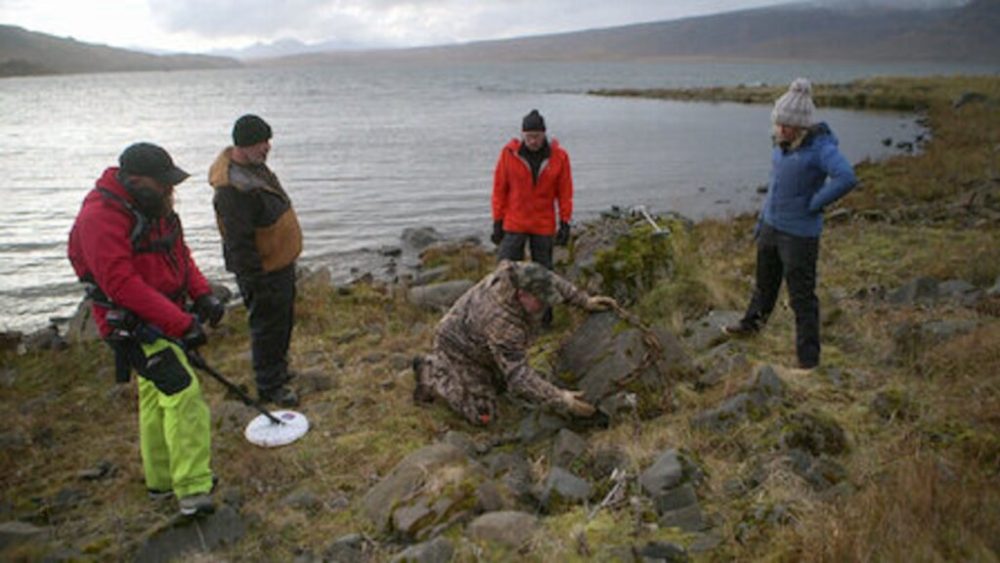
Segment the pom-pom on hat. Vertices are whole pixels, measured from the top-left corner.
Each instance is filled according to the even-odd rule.
[[[544,118],[540,114],[537,109],[533,109],[530,113],[525,116],[522,121],[522,131],[539,131],[544,132],[546,129]]]
[[[271,127],[259,116],[251,114],[247,114],[242,116],[235,122],[232,133],[233,140],[235,145],[241,147],[248,147],[270,139],[272,135]]]
[[[773,124],[800,127],[810,127],[813,123],[813,115],[815,107],[811,97],[811,85],[808,79],[802,78],[797,78],[791,84],[787,92],[776,101],[771,117]]]

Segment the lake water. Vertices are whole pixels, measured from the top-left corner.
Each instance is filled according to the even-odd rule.
[[[843,81],[876,74],[935,74],[984,70],[933,66],[893,66],[690,63],[521,63],[478,65],[349,64],[304,68],[138,73],[0,79],[0,305],[0,329],[30,330],[72,313],[82,294],[64,254],[67,234],[83,197],[106,166],[115,164],[122,148],[137,140],[161,143],[193,177],[178,188],[177,205],[195,259],[210,280],[232,282],[222,265],[219,237],[215,226],[206,171],[218,152],[229,143],[232,121],[244,112],[258,113],[271,123],[275,134],[269,163],[293,198],[305,233],[304,264],[329,266],[338,280],[350,277],[350,267],[372,249],[397,244],[403,228],[431,225],[447,236],[485,235],[489,229],[492,170],[501,146],[519,132],[521,116],[537,107],[546,118],[550,135],[557,137],[570,152],[575,182],[575,220],[584,220],[614,205],[645,205],[656,211],[674,210],[695,218],[751,210],[759,200],[754,188],[767,180],[770,107],[606,98],[583,95],[587,89],[617,87],[667,87],[764,82],[785,84],[800,74],[818,81]],[[851,161],[886,156],[881,139],[912,140],[919,130],[912,115],[821,110],[818,115],[830,123]]]

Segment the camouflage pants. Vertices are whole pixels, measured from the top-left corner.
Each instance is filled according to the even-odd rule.
[[[485,425],[495,419],[496,411],[496,390],[492,382],[493,376],[492,370],[445,349],[436,349],[425,357],[418,378],[418,384],[431,391],[433,395],[445,401],[449,407],[473,424]]]

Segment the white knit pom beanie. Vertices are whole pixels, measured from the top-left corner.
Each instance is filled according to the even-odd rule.
[[[788,91],[776,101],[771,117],[774,124],[807,128],[813,125],[813,115],[815,107],[811,97],[811,85],[808,79],[802,78],[797,78],[791,84]]]

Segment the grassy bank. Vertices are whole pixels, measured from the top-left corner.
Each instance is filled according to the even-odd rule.
[[[624,450],[634,476],[667,447],[677,447],[699,461],[707,477],[696,492],[722,543],[697,557],[709,560],[996,560],[1000,542],[1000,301],[985,299],[973,307],[954,305],[895,306],[863,296],[894,288],[916,277],[958,278],[986,289],[1000,274],[1000,78],[869,79],[844,86],[816,86],[818,110],[843,98],[845,107],[921,109],[934,134],[919,154],[858,166],[862,186],[840,203],[841,219],[827,224],[820,257],[820,296],[823,309],[824,367],[816,373],[798,374],[783,367],[793,364],[794,321],[788,307],[779,307],[762,336],[738,345],[753,365],[772,364],[789,386],[787,403],[779,412],[720,435],[691,429],[690,417],[730,396],[746,379],[733,377],[703,392],[684,382],[675,389],[675,411],[637,425],[625,424],[587,434],[591,447],[614,446]],[[292,356],[304,392],[303,408],[314,428],[294,446],[273,450],[256,449],[242,439],[244,408],[227,399],[221,387],[205,377],[202,384],[213,410],[214,468],[223,480],[219,495],[239,505],[249,528],[244,539],[204,559],[289,561],[302,554],[320,555],[333,539],[349,533],[370,531],[358,514],[361,496],[407,454],[457,428],[483,444],[511,429],[474,430],[442,407],[413,406],[409,357],[429,348],[437,314],[416,308],[395,288],[360,284],[343,291],[317,281],[302,285]],[[49,539],[22,546],[4,556],[33,560],[63,548],[81,559],[116,560],[133,555],[144,534],[167,521],[176,508],[147,501],[138,453],[134,386],[113,388],[110,352],[95,342],[65,351],[5,357],[0,372],[0,438],[0,520],[24,520],[50,529]],[[683,331],[685,324],[711,310],[739,310],[747,303],[753,271],[752,217],[700,222],[668,239],[671,273],[652,282],[630,308],[645,320]],[[570,508],[541,520],[539,539],[521,557],[541,561],[612,558],[605,548],[667,539],[688,546],[691,537],[657,526],[625,505],[588,520],[585,507]],[[765,465],[763,481],[749,493],[736,494],[726,484],[743,480],[777,443],[792,411],[820,412],[846,429],[849,448],[837,457],[849,476],[833,492],[817,493],[783,467]],[[245,314],[238,308],[212,336],[205,358],[222,372],[245,384],[251,380]],[[900,357],[893,342],[899,326],[941,319],[974,319],[976,327],[954,338],[921,346]],[[784,88],[615,93],[679,99],[771,103]],[[468,250],[431,259],[452,265],[452,277],[480,277],[493,259],[482,251]],[[455,542],[457,561],[498,560],[501,553],[468,544],[459,525],[444,534]],[[582,317],[559,309],[555,331],[545,335],[535,352],[549,355]],[[548,469],[547,448],[539,445],[526,450],[537,478]],[[401,546],[375,534],[375,560],[388,560]],[[978,92],[987,99],[952,108],[953,101],[965,92]],[[877,399],[893,402],[887,418],[872,412]],[[318,501],[303,508],[288,498],[306,492]],[[505,420],[516,421],[513,405],[503,402]],[[80,472],[104,465],[112,468],[105,475]],[[633,250],[620,248],[623,263]]]

